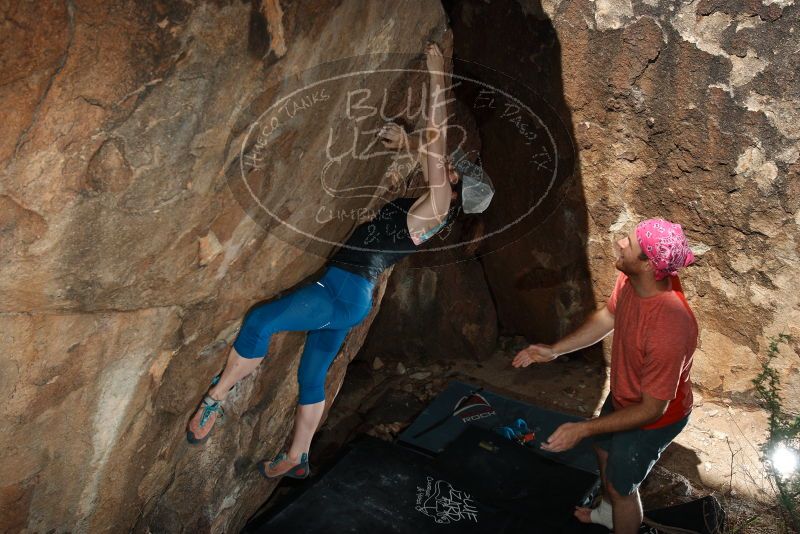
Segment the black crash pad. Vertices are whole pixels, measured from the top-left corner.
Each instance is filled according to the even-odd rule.
[[[431,459],[413,451],[375,439],[365,439],[358,444],[313,486],[256,530],[248,529],[249,532],[274,533],[323,533],[342,532],[365,533],[400,533],[417,534],[446,532],[461,533],[506,532],[511,519],[497,510],[478,501],[461,487],[452,484],[446,475],[434,466]]]
[[[598,479],[596,475],[556,462],[488,430],[471,425],[448,445],[436,459],[435,465],[448,475],[453,484],[465,489],[481,502],[503,511],[513,520],[506,532],[550,533],[606,533],[606,528],[582,524],[573,517],[574,506],[580,502]]]
[[[314,533],[347,532],[374,534],[378,532],[420,534],[446,532],[459,532],[590,534],[608,532],[603,526],[581,524],[571,515],[575,504],[586,504],[597,481],[595,457],[588,444],[584,443],[568,454],[545,454],[538,446],[558,425],[578,418],[546,410],[453,381],[423,412],[399,438],[400,446],[368,437],[356,442],[335,466],[284,508],[246,527],[247,533]],[[649,526],[643,526],[641,532],[654,533],[676,532],[670,526],[690,527],[685,532],[716,534],[724,523],[724,514],[712,497],[679,506],[645,512]],[[496,427],[510,425],[518,418],[524,418],[537,435],[534,444],[520,445],[496,433]]]
[[[604,528],[579,524],[572,516],[573,507],[596,479],[593,475],[547,459],[490,431],[474,427],[463,432],[435,460],[407,448],[370,438],[360,441],[329,471],[290,504],[257,527],[251,525],[247,532],[275,533],[382,532],[422,534],[445,532],[589,534],[606,532]]]
[[[579,421],[583,418],[552,411],[505,397],[463,382],[453,381],[436,397],[397,439],[402,444],[434,455],[441,452],[471,424],[489,430],[512,424],[519,418],[523,418],[535,433],[533,448],[546,457],[590,473],[598,474],[596,457],[587,439],[571,450],[556,454],[541,451],[538,446],[548,438],[557,427],[566,422]]]

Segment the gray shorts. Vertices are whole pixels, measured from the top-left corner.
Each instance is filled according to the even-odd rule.
[[[663,428],[651,429],[638,429],[599,435],[594,438],[594,444],[608,453],[608,461],[606,471],[606,479],[620,495],[630,495],[639,487],[659,458],[661,454],[677,435],[681,432],[688,422],[688,415],[682,419]],[[601,410],[601,415],[610,413],[614,411],[610,393]]]

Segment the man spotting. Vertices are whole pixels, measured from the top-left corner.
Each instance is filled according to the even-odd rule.
[[[697,322],[684,296],[677,274],[680,269],[692,263],[694,258],[680,225],[661,219],[651,219],[639,223],[634,231],[619,241],[615,266],[620,272],[607,306],[595,312],[574,332],[551,345],[534,344],[519,352],[511,364],[516,367],[551,361],[560,356],[594,344],[614,331],[610,372],[610,393],[598,417],[584,421],[562,424],[542,445],[542,449],[552,452],[561,452],[572,448],[583,439],[593,437],[601,475],[603,499],[597,509],[577,508],[575,514],[578,520],[603,524],[618,534],[637,533],[643,517],[638,488],[665,449],[687,424],[693,401],[690,374],[698,333]]]

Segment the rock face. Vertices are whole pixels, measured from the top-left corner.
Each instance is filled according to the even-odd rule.
[[[232,394],[227,420],[204,448],[186,446],[183,427],[212,376],[223,366],[225,350],[248,307],[310,278],[355,222],[350,214],[364,202],[338,193],[373,184],[386,171],[386,158],[360,158],[339,144],[354,122],[369,139],[381,120],[375,104],[349,106],[354,84],[328,85],[285,101],[299,86],[313,87],[308,68],[365,53],[370,72],[390,62],[390,52],[419,56],[427,39],[442,40],[448,12],[457,56],[507,75],[524,94],[554,133],[555,187],[543,187],[544,161],[522,157],[498,117],[476,112],[483,162],[499,189],[492,208],[481,217],[482,232],[504,224],[508,215],[545,198],[536,216],[493,239],[472,248],[469,268],[401,265],[390,287],[391,310],[406,310],[398,319],[403,332],[446,332],[447,346],[481,355],[498,330],[525,334],[533,341],[550,341],[579,323],[586,312],[607,298],[614,282],[611,241],[644,217],[663,216],[683,223],[699,259],[682,279],[702,329],[694,376],[699,387],[749,403],[755,374],[770,337],[782,332],[794,336],[779,358],[788,408],[800,412],[800,284],[797,279],[800,214],[800,79],[795,61],[799,6],[793,0],[667,2],[656,0],[457,1],[413,3],[340,1],[298,2],[139,2],[71,0],[63,4],[11,2],[0,9],[0,117],[0,399],[0,531],[236,532],[273,488],[253,471],[254,462],[280,451],[291,425],[296,397],[295,374],[302,336],[276,335],[266,364]],[[369,75],[370,90],[385,90],[388,112],[405,104],[404,88],[420,78],[387,71]],[[372,315],[349,338],[329,374],[329,399],[339,389],[346,365],[364,341]],[[454,309],[424,307],[431,294]],[[477,97],[465,88],[455,90],[462,103]],[[325,218],[308,211],[328,199]],[[456,73],[480,77],[480,72],[456,65]],[[408,339],[427,348],[424,335]],[[422,66],[409,56],[405,66]]]
[[[547,220],[528,225],[518,241],[483,258],[502,329],[524,333],[532,340],[550,341],[579,322],[587,311],[606,300],[614,283],[612,240],[627,232],[641,219],[660,216],[682,223],[699,261],[682,276],[686,293],[696,313],[701,331],[694,376],[699,387],[751,402],[754,378],[770,337],[784,331],[795,339],[781,346],[780,368],[787,408],[800,412],[800,283],[794,273],[800,265],[800,165],[798,147],[800,116],[800,82],[793,47],[800,32],[797,2],[693,2],[556,0],[483,3],[477,1],[445,3],[453,27],[455,55],[496,69],[521,80],[549,104],[574,139],[574,171],[563,188],[562,202]],[[480,123],[484,157],[495,180],[518,181],[513,193],[519,197],[521,181],[506,169],[525,172],[501,146],[492,146],[491,123]],[[503,161],[491,161],[492,154],[502,154]]]
[[[183,427],[213,375],[224,365],[225,346],[233,339],[241,317],[252,304],[298,284],[320,269],[328,252],[353,227],[353,220],[336,217],[313,231],[328,238],[309,255],[309,236],[284,230],[303,218],[304,201],[317,202],[321,194],[319,175],[330,140],[326,114],[298,114],[318,101],[299,99],[283,111],[296,120],[273,138],[247,137],[260,114],[311,66],[370,52],[371,67],[381,67],[388,51],[419,55],[428,39],[442,39],[445,12],[436,1],[403,10],[391,4],[328,1],[308,3],[255,2],[76,2],[57,4],[12,3],[0,9],[0,69],[3,73],[0,150],[0,394],[5,403],[0,422],[0,530],[96,532],[131,530],[138,532],[236,532],[272,489],[253,469],[254,462],[280,451],[291,427],[296,399],[296,367],[303,338],[296,334],[275,336],[267,363],[234,392],[223,427],[203,448],[188,448]],[[239,173],[252,185],[260,175],[265,194],[280,207],[281,226],[241,204]],[[374,158],[365,163],[339,159],[337,171],[355,186],[371,185],[383,173],[388,161]],[[328,398],[338,390],[347,364],[362,343],[372,316],[351,334],[328,376]],[[370,79],[371,88],[403,85],[399,74],[388,72]],[[342,85],[324,94],[328,103],[343,104],[350,86]],[[353,199],[333,199],[331,208],[352,209]],[[254,148],[270,165],[267,185]],[[378,127],[379,117],[367,117],[361,124]],[[240,172],[247,156],[253,168]],[[390,92],[390,105],[400,100]]]

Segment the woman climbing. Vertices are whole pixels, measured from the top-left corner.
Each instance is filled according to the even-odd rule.
[[[325,380],[328,368],[337,354],[349,330],[367,316],[372,304],[372,294],[377,279],[382,271],[414,251],[447,223],[452,201],[458,199],[454,186],[461,178],[445,161],[447,118],[445,100],[444,58],[438,46],[430,43],[425,51],[430,80],[425,148],[410,146],[408,137],[400,127],[392,124],[385,125],[378,134],[385,147],[392,149],[418,149],[428,186],[420,198],[400,198],[385,205],[370,222],[358,226],[342,248],[330,259],[323,275],[318,281],[300,288],[281,298],[255,307],[245,317],[240,331],[230,351],[224,371],[217,377],[188,425],[187,438],[193,444],[205,442],[221,411],[221,405],[230,389],[259,366],[267,352],[272,334],[281,331],[309,331],[298,370],[299,404],[296,414],[293,439],[288,451],[279,453],[272,461],[261,461],[258,466],[263,476],[271,478],[285,475],[294,478],[305,478],[309,475],[308,450],[325,408]]]

